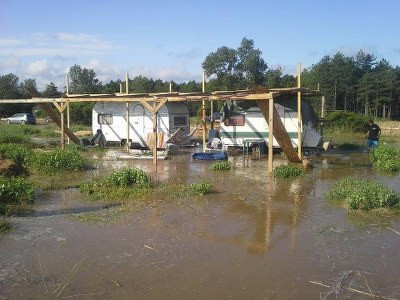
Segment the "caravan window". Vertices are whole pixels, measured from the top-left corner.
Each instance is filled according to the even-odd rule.
[[[187,125],[187,121],[186,116],[175,116],[174,119],[174,127],[178,127],[185,126]]]
[[[245,115],[234,115],[236,116],[232,116],[226,119],[225,120],[224,122],[225,126],[244,126],[245,124]]]
[[[111,125],[113,122],[113,118],[112,114],[99,114],[98,117],[98,124],[102,124]]]

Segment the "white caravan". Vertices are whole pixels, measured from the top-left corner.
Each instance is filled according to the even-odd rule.
[[[226,149],[229,147],[241,146],[245,143],[250,144],[263,141],[268,145],[269,127],[260,109],[256,106],[243,111],[229,117],[222,122],[219,133],[222,143],[223,148]],[[302,135],[302,146],[305,148],[315,148],[322,142],[322,137],[313,126],[316,116],[314,111],[308,102],[303,102],[303,106],[302,110],[303,114]],[[298,126],[297,111],[277,103],[276,102],[275,106],[286,130],[292,142],[293,147],[297,148],[298,142]],[[273,142],[273,148],[281,148],[274,137]]]
[[[99,102],[95,104],[92,113],[92,124],[93,136],[100,128],[107,142],[125,142],[127,138],[126,103]],[[166,102],[160,109],[157,114],[157,122],[158,132],[164,135],[164,141],[177,130],[181,127],[184,134],[189,134],[190,127],[189,122],[189,111],[186,103],[170,102]],[[153,114],[141,104],[137,102],[131,102],[129,105],[129,140],[133,143],[137,143],[144,147],[148,147],[147,143],[149,136],[153,131]],[[153,103],[149,102],[150,106]]]

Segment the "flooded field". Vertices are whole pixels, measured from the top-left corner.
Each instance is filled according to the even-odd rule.
[[[250,160],[245,163],[241,156],[229,157],[233,167],[229,172],[209,172],[209,163],[191,161],[189,149],[160,163],[156,175],[150,160],[116,161],[97,160],[97,169],[89,171],[87,176],[109,173],[124,166],[138,166],[149,172],[156,180],[185,183],[206,179],[214,184],[215,192],[181,205],[171,203],[155,204],[142,210],[128,213],[116,223],[89,223],[76,220],[74,215],[107,210],[101,204],[85,201],[77,189],[44,192],[38,191],[33,211],[12,218],[16,229],[0,239],[0,299],[40,298],[93,299],[105,298],[120,299],[347,299],[373,299],[368,293],[395,299],[400,299],[400,217],[351,212],[328,202],[324,195],[335,179],[345,176],[375,179],[400,192],[400,177],[382,174],[373,170],[365,152],[349,152],[313,157],[314,169],[301,178],[293,180],[273,180],[267,175],[267,160]],[[277,164],[285,162],[278,159]]]

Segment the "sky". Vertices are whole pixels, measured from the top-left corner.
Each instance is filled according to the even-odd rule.
[[[124,80],[126,72],[132,78],[138,75],[169,81],[182,82],[192,80],[201,81],[201,65],[207,55],[222,46],[238,48],[243,37],[254,39],[255,47],[262,51],[262,56],[270,68],[281,67],[284,73],[294,74],[300,61],[305,68],[317,62],[325,55],[332,55],[338,51],[348,55],[354,55],[361,49],[380,58],[386,58],[393,66],[400,65],[400,0],[301,0],[227,1],[223,0],[183,1],[155,1],[51,0],[0,0],[0,76],[13,72],[22,80],[29,78],[36,79],[39,90],[43,90],[48,83],[53,82],[64,91],[66,73],[73,64],[94,69],[98,77],[103,83],[120,78]]]

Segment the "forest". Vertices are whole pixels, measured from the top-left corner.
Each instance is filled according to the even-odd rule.
[[[320,61],[302,70],[302,86],[314,89],[320,89],[325,96],[327,110],[338,110],[358,113],[376,118],[400,119],[400,67],[391,65],[389,61],[383,58],[378,60],[374,54],[360,50],[353,56],[347,56],[342,53],[338,52],[332,56],[326,55]],[[252,88],[262,86],[266,88],[293,87],[297,85],[297,77],[289,74],[284,74],[281,68],[269,68],[266,62],[262,57],[262,51],[254,46],[254,40],[243,38],[237,50],[223,46],[208,54],[203,61],[202,66],[207,76],[206,91],[229,90]],[[65,87],[58,87],[52,82],[46,85],[45,91],[38,91],[35,79],[31,78],[20,81],[17,75],[11,73],[0,76],[0,99],[60,96],[65,93]],[[70,83],[70,93],[112,93],[119,92],[121,82],[125,87],[125,81],[118,79],[105,83],[101,82],[97,77],[95,70],[84,68],[78,65],[74,65],[69,69]],[[129,80],[129,91],[133,93],[169,92],[169,82],[158,79],[137,76]],[[75,103],[72,108],[71,115],[72,121],[90,123],[92,104],[81,104]],[[192,81],[178,83],[172,81],[172,91],[189,92],[201,91],[201,82]],[[17,112],[32,110],[33,105],[0,105],[0,116],[5,117]],[[191,115],[196,115],[199,110],[199,103],[190,103],[189,107]]]

